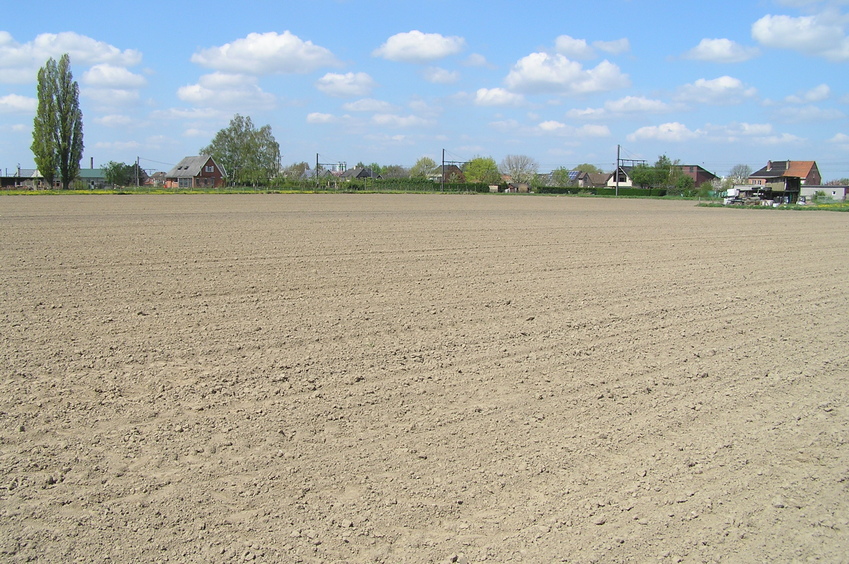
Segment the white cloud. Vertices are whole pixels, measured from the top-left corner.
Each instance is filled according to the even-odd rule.
[[[119,114],[112,114],[98,117],[93,120],[99,124],[108,127],[126,127],[132,124],[134,121],[131,117]]]
[[[826,14],[809,16],[795,17],[783,15],[767,15],[755,22],[751,30],[753,38],[766,47],[795,50],[808,55],[821,56],[833,61],[849,61],[849,40],[844,29],[845,19]]]
[[[671,142],[680,142],[690,140],[701,136],[702,132],[689,130],[686,126],[678,122],[672,122],[654,126],[643,127],[626,137],[629,141],[648,140],[653,140]]]
[[[621,38],[621,39],[610,41],[596,41],[592,43],[594,47],[602,51],[615,55],[624,53],[630,51],[630,41],[626,38]]]
[[[771,124],[753,124],[744,122],[736,123],[716,127],[710,126],[708,127],[724,136],[730,137],[736,139],[742,137],[760,137],[773,135],[774,129]]]
[[[210,132],[203,129],[197,128],[189,128],[183,131],[182,136],[188,138],[202,138],[211,137],[213,134]]]
[[[404,128],[413,127],[421,127],[430,125],[429,121],[420,117],[411,115],[409,116],[401,116],[393,114],[377,114],[372,117],[373,124],[374,123],[381,126]]]
[[[597,125],[587,124],[589,125],[584,125],[579,128],[575,131],[581,136],[588,137],[609,137],[611,134],[610,129],[605,125]]]
[[[723,39],[702,39],[700,44],[683,55],[684,58],[688,59],[720,63],[735,63],[747,61],[759,55],[759,50],[755,47],[747,47],[739,44],[731,40],[722,38]]]
[[[258,75],[277,74],[308,73],[323,67],[336,66],[338,62],[330,50],[302,39],[286,30],[282,35],[275,32],[262,33],[250,33],[246,37],[224,45],[201,50],[191,57],[191,61],[205,67],[232,73],[246,73]]]
[[[813,88],[800,94],[787,97],[785,101],[792,103],[810,103],[823,101],[829,98],[831,93],[830,87],[825,84],[821,84]]]
[[[0,97],[0,113],[34,113],[37,108],[37,99],[14,94],[10,94],[5,96]]]
[[[792,122],[822,122],[836,120],[840,120],[846,117],[844,113],[836,109],[825,109],[810,105],[804,106],[797,106],[782,108],[776,112],[776,118],[783,121]]]
[[[9,32],[0,31],[0,83],[35,83],[38,69],[50,58],[58,60],[66,52],[69,56],[72,67],[99,64],[110,64],[127,67],[139,64],[142,59],[141,52],[134,50],[122,50],[103,42],[73,32],[51,33],[39,34],[33,41],[26,43],[17,43]]]
[[[307,123],[316,124],[323,124],[332,123],[336,120],[334,116],[326,113],[312,112],[307,115],[306,119]]]
[[[540,123],[537,127],[538,131],[545,134],[552,134],[574,138],[583,138],[592,137],[596,138],[609,137],[611,133],[608,127],[604,125],[585,125],[580,127],[576,127],[557,121],[549,120]]]
[[[538,125],[538,129],[544,132],[555,132],[565,130],[568,126],[561,122],[551,120],[543,122]]]
[[[499,131],[506,132],[511,132],[519,128],[520,126],[519,122],[514,119],[507,119],[505,120],[499,120],[490,122],[490,126]]]
[[[203,121],[212,119],[219,121],[225,118],[227,114],[211,108],[171,108],[166,110],[159,110],[152,112],[150,118],[158,120],[171,120],[175,119],[186,120],[198,120]]]
[[[136,150],[142,147],[138,141],[116,141],[112,142],[99,142],[95,143],[95,149],[102,149],[106,151],[119,151]]]
[[[417,30],[393,35],[380,47],[373,52],[374,56],[397,62],[420,63],[426,63],[459,53],[465,48],[465,39],[455,36],[448,37],[434,33],[423,33]]]
[[[143,76],[131,72],[126,68],[105,63],[94,66],[84,73],[81,80],[84,84],[92,87],[118,89],[137,89],[146,86],[147,82]]]
[[[178,97],[184,101],[203,106],[240,109],[244,108],[259,109],[269,109],[275,107],[276,99],[272,94],[264,92],[257,84],[256,77],[235,74],[221,73],[217,72],[202,76],[197,84],[180,87],[177,92]]]
[[[431,83],[438,84],[449,84],[456,83],[460,78],[460,74],[456,71],[451,71],[437,67],[430,67],[421,72],[425,80]]]
[[[493,68],[493,66],[487,61],[486,57],[480,54],[474,53],[466,58],[463,62],[464,65],[470,67],[486,67]]]
[[[518,105],[524,102],[523,96],[508,91],[502,88],[495,88],[491,89],[481,88],[477,90],[474,101],[475,104],[481,106],[501,106]]]
[[[347,103],[342,106],[346,111],[363,112],[374,112],[389,113],[395,108],[392,104],[387,102],[369,98],[365,98],[357,101]]]
[[[787,133],[783,133],[783,134],[757,138],[755,141],[758,145],[772,146],[794,144],[798,144],[804,141],[803,138]]]
[[[672,110],[671,105],[659,100],[650,99],[643,97],[627,96],[617,100],[606,102],[603,108],[587,108],[583,110],[575,109],[569,111],[566,116],[576,119],[601,119],[615,117],[619,117],[630,114],[636,114],[663,113]]]
[[[630,86],[630,79],[620,71],[619,67],[605,60],[592,69],[584,69],[582,65],[560,54],[550,55],[546,53],[537,52],[520,59],[514,66],[504,81],[511,90],[524,93],[542,93],[581,94],[607,91]]]
[[[763,146],[774,146],[801,143],[803,139],[794,135],[786,133],[777,133],[772,125],[764,123],[758,124],[734,122],[726,125],[716,125],[708,124],[705,128],[707,137],[713,142],[726,144],[733,143],[742,143],[746,146],[758,145]]]
[[[627,96],[618,100],[607,102],[604,108],[616,114],[635,113],[658,113],[670,110],[670,106],[666,103],[662,101],[643,97]]]
[[[595,58],[596,54],[594,49],[588,45],[587,40],[574,38],[568,35],[561,35],[555,39],[555,48],[556,52],[570,59],[590,59]]]
[[[560,54],[570,59],[586,60],[595,58],[598,50],[615,55],[630,51],[630,43],[628,39],[624,38],[612,41],[595,41],[590,45],[586,40],[582,39],[574,38],[568,35],[561,35],[555,39],[555,51]]]
[[[81,88],[81,96],[94,101],[101,108],[114,108],[134,105],[138,103],[140,99],[140,93],[136,90],[131,89],[109,88]]]
[[[842,133],[838,133],[828,140],[828,142],[840,145],[844,148],[849,148],[849,135]]]
[[[364,72],[354,73],[350,72],[345,74],[329,73],[319,79],[316,83],[316,87],[325,94],[336,97],[343,97],[364,96],[370,94],[375,85],[375,83],[371,76]]]
[[[740,80],[726,75],[712,80],[699,79],[693,83],[682,86],[678,91],[676,99],[686,102],[719,105],[727,105],[741,103],[744,99],[756,96],[756,89],[745,86]]]

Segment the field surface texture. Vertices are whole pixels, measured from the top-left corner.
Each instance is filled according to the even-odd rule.
[[[87,562],[715,562],[847,561],[849,539],[849,214],[703,208],[688,202],[553,197],[400,195],[4,196],[0,203],[0,561]]]

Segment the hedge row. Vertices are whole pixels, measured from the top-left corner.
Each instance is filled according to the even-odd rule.
[[[574,187],[535,187],[534,192],[542,194],[583,194],[607,196],[613,196],[617,195],[617,189],[605,187],[601,188],[597,187],[590,188]],[[667,190],[659,188],[644,188],[620,187],[618,190],[618,196],[661,197],[667,195]]]

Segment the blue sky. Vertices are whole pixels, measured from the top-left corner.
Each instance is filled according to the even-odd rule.
[[[302,161],[365,163],[412,165],[421,157],[462,161],[481,156],[531,155],[543,172],[587,162],[612,171],[618,144],[623,158],[655,161],[660,154],[725,175],[737,163],[758,169],[769,160],[817,160],[825,181],[849,176],[849,0],[740,0],[697,3],[644,0],[598,0],[594,2],[391,0],[208,1],[72,2],[34,0],[7,6],[0,28],[0,169],[34,168],[30,147],[38,68],[48,59],[69,52],[75,79],[80,83],[86,149],[82,165],[140,161],[148,171],[167,170],[184,156],[195,155],[237,113],[249,116],[257,126],[269,124],[282,149],[284,165]]]

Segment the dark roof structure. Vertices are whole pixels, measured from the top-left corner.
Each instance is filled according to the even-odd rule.
[[[200,175],[205,165],[211,160],[216,167],[220,170],[222,175],[226,176],[224,169],[219,165],[209,156],[191,156],[184,158],[173,168],[166,174],[166,178],[193,178]]]

